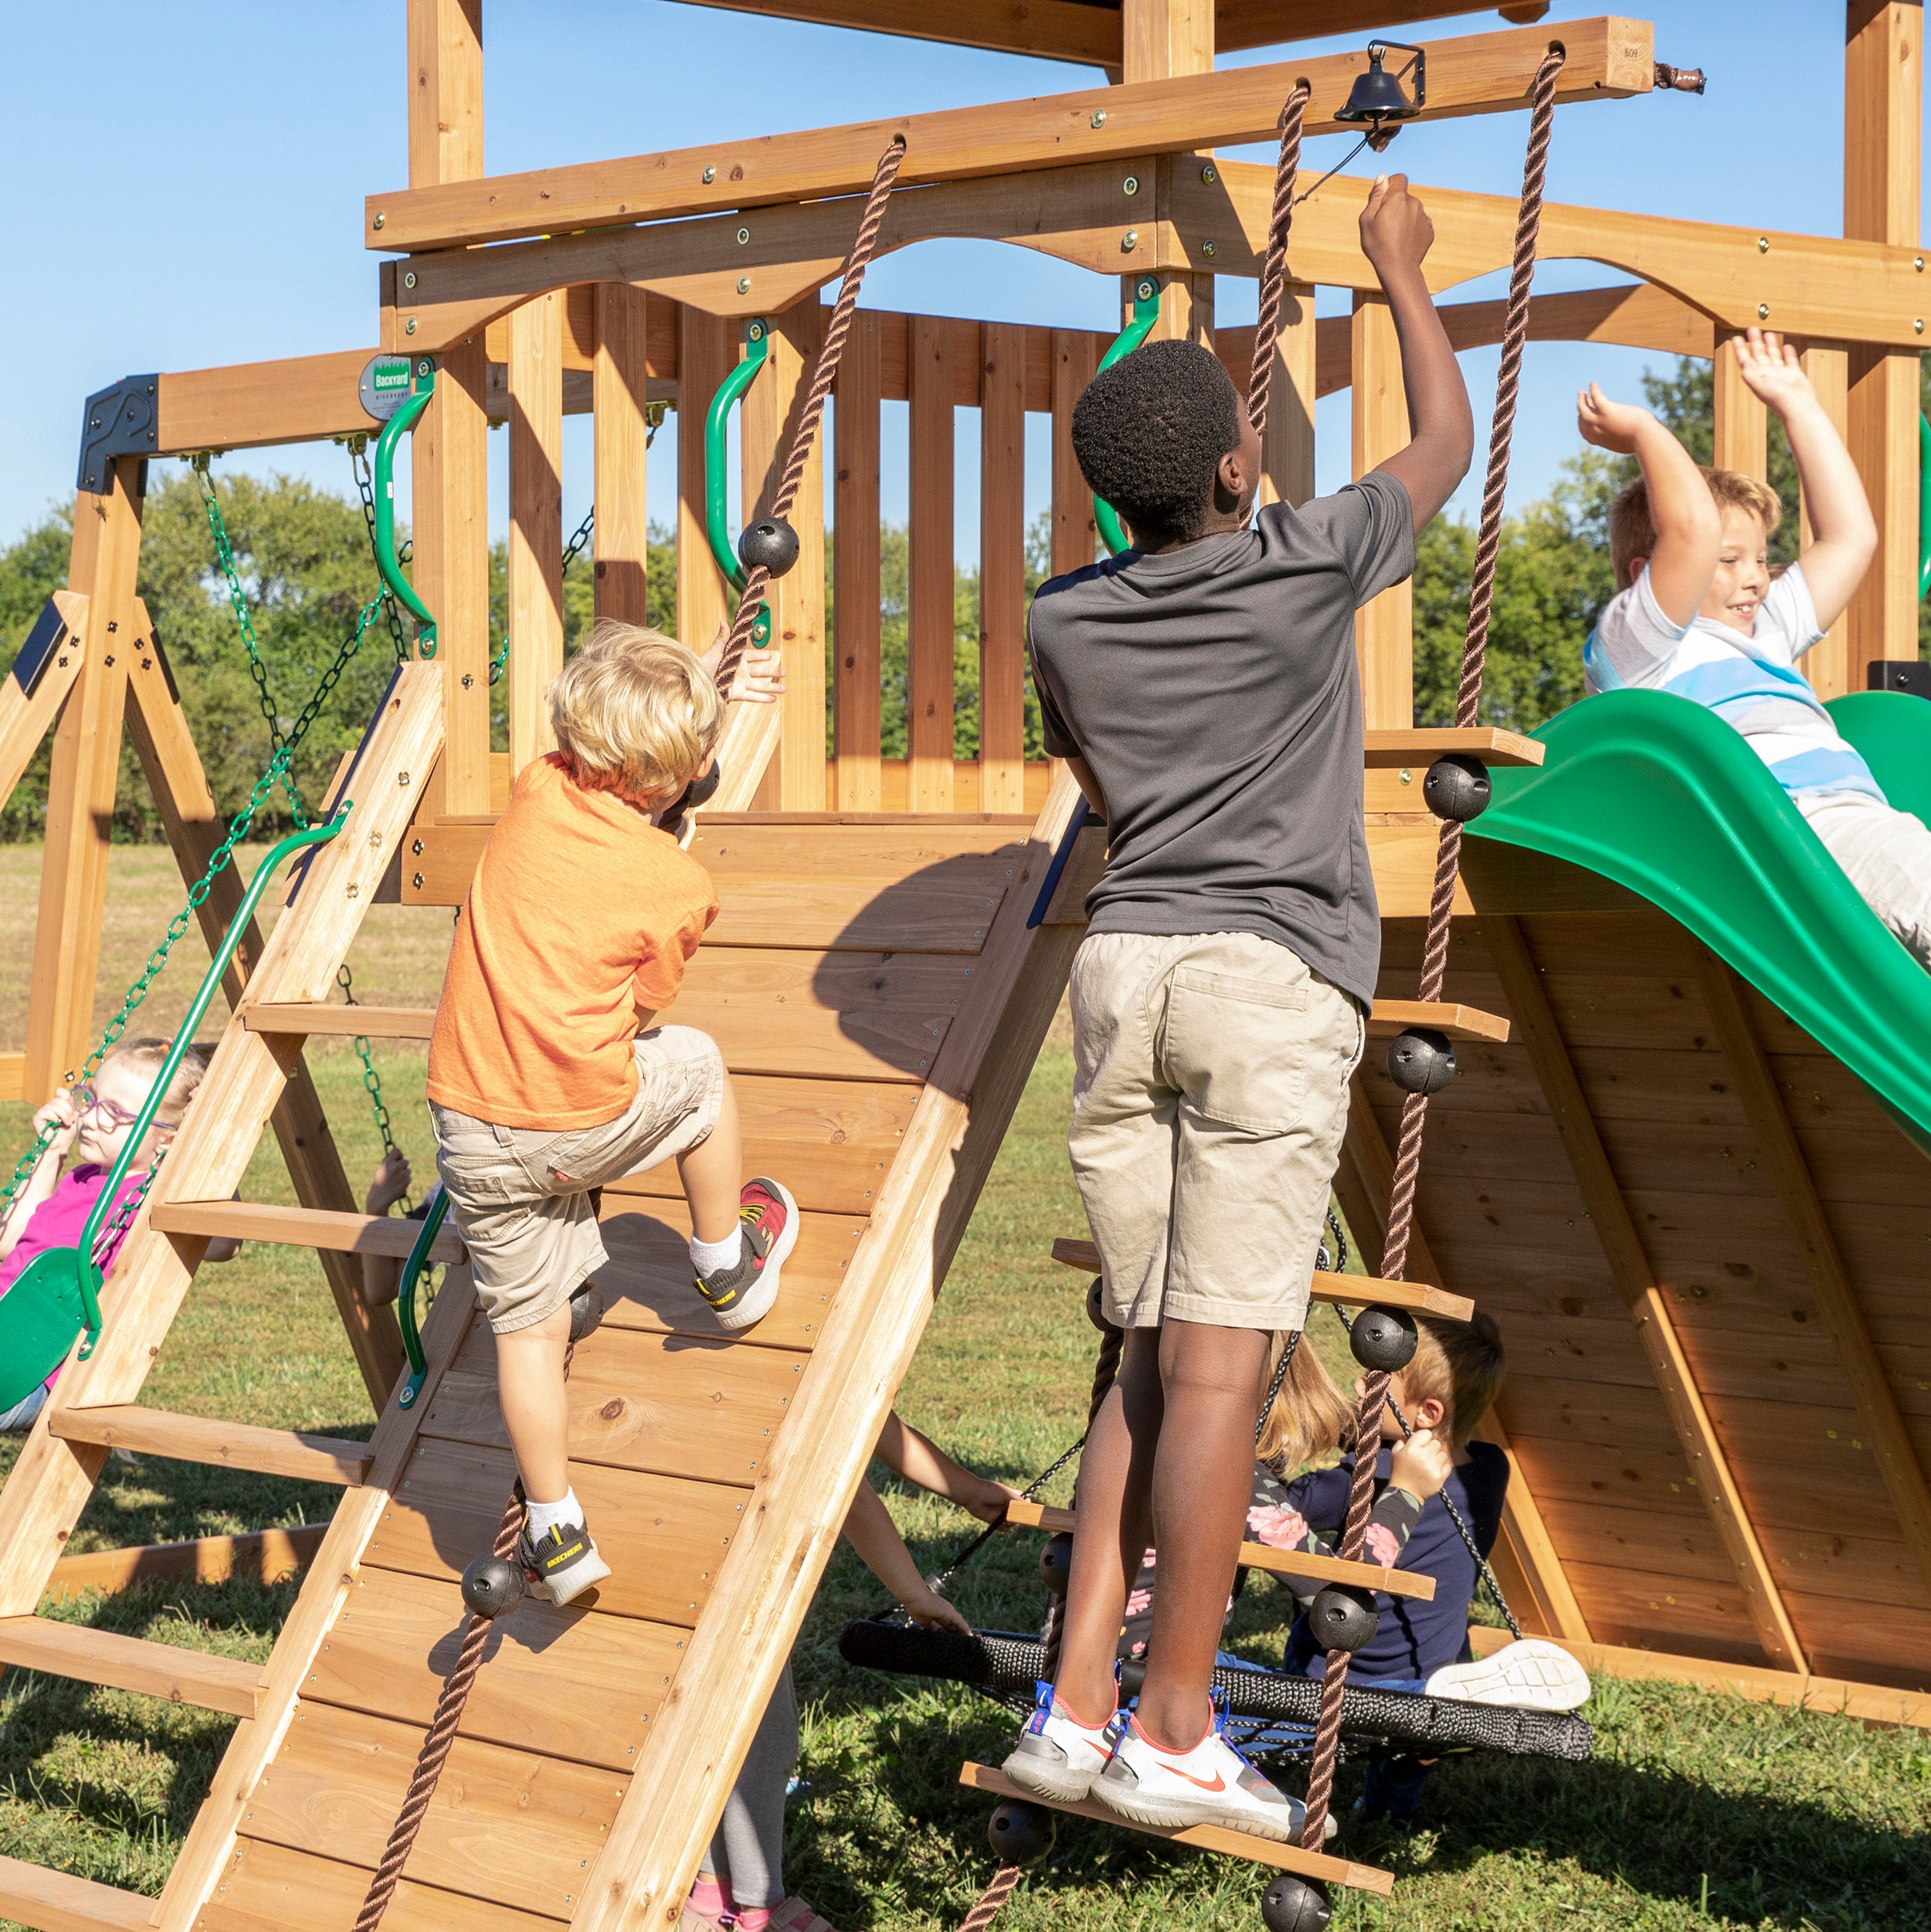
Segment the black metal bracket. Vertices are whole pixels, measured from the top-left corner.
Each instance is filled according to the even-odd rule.
[[[151,457],[158,453],[158,373],[129,375],[117,383],[89,396],[85,406],[76,487],[97,494],[107,493],[112,459],[127,456]]]
[[[1892,691],[1912,694],[1931,700],[1931,663],[1914,659],[1874,660],[1867,666],[1867,688],[1873,691]]]
[[[9,674],[24,697],[31,698],[57,648],[69,636],[66,623],[51,596],[45,603],[15,658]]]

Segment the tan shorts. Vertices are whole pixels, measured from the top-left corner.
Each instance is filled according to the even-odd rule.
[[[431,1103],[438,1144],[438,1170],[472,1263],[477,1289],[493,1329],[500,1334],[529,1327],[551,1315],[608,1257],[600,1237],[593,1190],[689,1151],[707,1139],[718,1118],[725,1076],[718,1048],[709,1035],[694,1029],[669,1025],[640,1034],[633,1045],[640,1088],[626,1111],[607,1123],[558,1132],[505,1127]]]
[[[1090,935],[1078,949],[1071,975],[1077,1071],[1069,1153],[1104,1269],[1105,1313],[1115,1326],[1155,1327],[1169,1317],[1209,1325],[1269,1329],[1298,1329],[1306,1316],[1313,1265],[1349,1112],[1349,1081],[1365,1044],[1364,1020],[1358,1003],[1283,945],[1247,933],[1219,932],[1195,935]]]

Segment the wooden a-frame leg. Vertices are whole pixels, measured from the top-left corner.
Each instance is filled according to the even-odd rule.
[[[150,643],[154,634],[144,606],[136,603],[141,649],[131,656],[128,727],[185,881],[199,880],[225,831],[184,715],[168,682],[163,663]],[[289,1069],[287,1083],[271,1120],[298,1200],[303,1207],[355,1212],[358,1208],[306,1061],[298,1058]],[[361,1296],[360,1261],[355,1255],[323,1250],[318,1256],[374,1408],[379,1413],[403,1369],[399,1329],[388,1312],[373,1310]],[[224,935],[243,895],[243,883],[232,864],[218,874],[198,915],[211,951]],[[252,920],[224,976],[224,992],[232,1010],[259,961],[263,942],[259,927]]]
[[[51,658],[40,669],[30,695],[12,672],[0,679],[0,806],[8,800],[49,729],[53,728],[80,673],[88,599],[80,593],[57,590],[51,599],[66,628]]]

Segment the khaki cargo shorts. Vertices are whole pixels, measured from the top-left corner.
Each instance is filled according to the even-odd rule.
[[[1169,1317],[1214,1326],[1291,1331],[1305,1322],[1314,1262],[1349,1112],[1349,1082],[1366,1041],[1359,1005],[1283,945],[1247,933],[1189,935],[1091,934],[1079,947],[1071,974],[1077,1075],[1068,1150],[1105,1272],[1105,1312],[1115,1326],[1154,1327]]]
[[[640,1034],[633,1044],[639,1090],[623,1115],[595,1126],[556,1132],[501,1126],[432,1103],[440,1177],[470,1259],[480,1302],[495,1333],[509,1333],[532,1326],[553,1313],[609,1257],[601,1240],[593,1190],[682,1154],[706,1139],[719,1116],[725,1075],[718,1047],[708,1034],[669,1025]]]

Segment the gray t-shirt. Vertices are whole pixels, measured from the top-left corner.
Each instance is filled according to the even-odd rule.
[[[1410,497],[1398,480],[1375,472],[1328,497],[1263,509],[1255,526],[1149,556],[1135,551],[1042,585],[1030,609],[1029,639],[1049,752],[1084,757],[1104,790],[1109,820],[1108,862],[1087,902],[1091,930],[1172,935],[1237,930],[1281,942],[1365,1005],[1372,1002],[1380,956],[1380,920],[1363,829],[1363,715],[1352,621],[1357,606],[1412,572],[1415,554]]]

